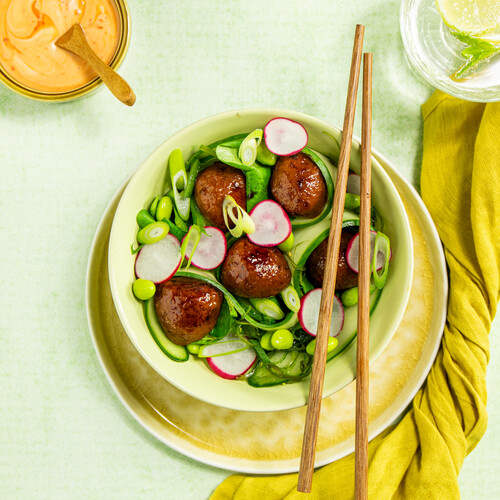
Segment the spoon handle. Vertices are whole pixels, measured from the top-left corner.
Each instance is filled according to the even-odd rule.
[[[91,48],[87,41],[81,26],[77,24],[73,26],[72,40],[63,40],[61,36],[60,43],[56,44],[78,56],[87,62],[103,81],[109,89],[120,101],[131,107],[136,102],[136,97],[133,91],[127,82],[111,68],[100,59]]]

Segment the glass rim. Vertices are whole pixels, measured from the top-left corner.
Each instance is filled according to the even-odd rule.
[[[411,31],[408,27],[417,22],[417,16],[412,16],[408,15],[409,9],[414,6],[430,0],[402,0],[400,10],[400,32],[405,52],[406,60],[410,68],[427,83],[437,88],[450,95],[464,100],[476,102],[495,102],[500,101],[500,84],[494,88],[490,86],[476,89],[468,87],[466,88],[455,82],[449,77],[447,82],[433,77],[430,71],[427,70],[425,63],[417,56],[418,51],[414,45],[412,38],[409,34]]]

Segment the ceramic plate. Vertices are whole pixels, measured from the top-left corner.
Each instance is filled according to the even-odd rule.
[[[122,327],[112,301],[107,272],[107,252],[110,229],[116,207],[124,188],[123,185],[109,204],[98,227],[90,254],[87,277],[87,310],[91,335],[104,372],[122,403],[141,425],[169,447],[196,460],[219,468],[247,473],[268,474],[296,472],[299,466],[306,407],[258,414],[221,408],[194,399],[167,382],[155,372],[136,350]],[[425,380],[438,351],[446,315],[447,293],[447,273],[442,247],[432,221],[418,194],[382,156],[376,155],[396,186],[407,209],[414,243],[415,260],[413,284],[408,305],[399,327],[389,344],[370,368],[370,440],[384,430],[403,412]],[[316,467],[332,462],[354,451],[355,411],[355,382],[323,400],[316,456]]]

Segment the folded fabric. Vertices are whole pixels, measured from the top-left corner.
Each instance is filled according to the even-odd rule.
[[[425,384],[414,398],[411,408],[400,422],[371,441],[369,447],[369,499],[460,499],[458,475],[467,454],[473,450],[485,432],[487,423],[485,371],[489,360],[489,331],[500,296],[500,132],[500,103],[485,104],[466,102],[437,91],[423,107],[424,127],[424,150],[421,177],[422,197],[431,214],[443,243],[449,271],[450,289],[447,318],[442,344]],[[308,495],[296,492],[298,474],[263,477],[230,476],[216,490],[210,500],[293,499],[303,498],[344,500],[354,498],[354,453],[340,460],[317,470],[314,475],[312,492]]]

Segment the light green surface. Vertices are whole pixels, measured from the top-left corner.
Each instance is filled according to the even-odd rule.
[[[204,499],[228,473],[198,463],[170,450],[142,429],[122,406],[104,376],[94,352],[86,322],[84,288],[88,251],[98,220],[116,188],[164,139],[188,123],[220,111],[242,107],[269,106],[297,109],[341,126],[355,23],[366,24],[365,50],[374,52],[374,147],[384,153],[412,183],[418,184],[421,156],[421,105],[432,91],[418,81],[406,67],[399,35],[398,1],[313,2],[231,1],[148,2],[131,0],[132,42],[121,72],[137,93],[137,104],[127,109],[104,90],[85,100],[62,105],[35,103],[0,87],[0,194],[2,249],[0,260],[0,336],[0,475],[2,497],[19,499],[58,498],[143,498]],[[498,319],[491,338],[491,359],[488,376],[490,425],[485,437],[465,463],[460,477],[463,499],[494,499],[500,487],[498,464],[500,460],[500,403],[494,392],[500,383],[500,323]],[[360,130],[360,112],[355,131]]]

